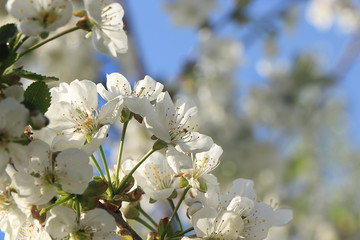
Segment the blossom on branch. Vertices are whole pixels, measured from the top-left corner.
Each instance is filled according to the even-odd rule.
[[[150,102],[156,100],[157,96],[162,92],[164,85],[158,82],[157,82],[149,76],[145,76],[143,80],[136,82],[133,90],[129,82],[122,74],[118,73],[113,73],[111,74],[107,74],[106,90],[102,84],[97,84],[97,89],[99,93],[105,100],[109,101],[117,99],[122,106],[127,108],[131,111],[142,116],[146,116],[148,112],[154,110]]]
[[[197,124],[194,120],[197,113],[197,108],[184,98],[179,98],[174,105],[168,92],[163,92],[158,95],[156,102],[154,111],[150,112],[150,114],[144,118],[146,126],[158,139],[160,139],[166,143],[174,146],[178,146],[183,152],[198,152],[208,150],[214,142],[211,137],[201,134],[195,131]]]
[[[20,22],[18,25],[19,31],[29,36],[36,36],[42,33],[51,32],[64,25],[69,21],[72,15],[72,5],[71,1],[67,0],[9,0],[6,5],[7,10],[11,15],[20,20]]]
[[[117,57],[119,53],[125,53],[128,48],[127,40],[127,36],[124,30],[123,31],[124,26],[123,21],[124,11],[122,7],[119,3],[113,3],[107,4],[108,1],[90,0],[84,0],[84,4],[91,22],[92,40],[94,45],[96,49],[104,54],[112,56]]]
[[[94,153],[105,139],[109,130],[110,124],[114,122],[118,115],[118,103],[116,100],[110,101],[98,109],[98,100],[96,87],[95,83],[88,80],[79,81],[78,79],[68,84],[62,83],[57,87],[51,89],[52,103],[46,114],[50,121],[48,127],[59,132],[60,138],[54,140],[65,147],[66,149],[70,143],[74,147],[82,147],[87,153]],[[84,146],[87,141],[88,143]]]

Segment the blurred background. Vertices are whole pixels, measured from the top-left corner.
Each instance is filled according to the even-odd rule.
[[[26,69],[60,77],[61,81],[70,82],[76,79],[86,79],[105,83],[106,73],[120,72],[133,81],[140,80],[147,74],[164,84],[167,91],[174,95],[185,94],[198,104],[200,132],[211,136],[217,144],[223,147],[222,162],[215,172],[224,191],[237,177],[254,179],[259,198],[275,206],[293,208],[294,218],[290,225],[271,230],[267,239],[316,240],[360,240],[360,171],[360,93],[360,64],[358,58],[360,51],[360,2],[355,0],[128,0],[119,1],[125,8],[125,25],[129,38],[130,51],[116,59],[96,53],[83,32],[72,33],[49,44],[23,59]],[[128,129],[125,155],[135,158],[143,155],[149,147],[148,134],[138,123]],[[108,151],[116,156],[121,126],[112,128],[108,142]],[[7,14],[4,8],[6,0],[0,0],[0,23],[15,22]],[[81,1],[73,1],[76,9],[82,9]],[[75,24],[77,19],[73,19],[69,25]]]

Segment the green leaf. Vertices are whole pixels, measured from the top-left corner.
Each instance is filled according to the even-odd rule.
[[[18,32],[17,28],[15,24],[6,24],[0,28],[0,61],[4,61],[8,59],[12,52],[13,47],[14,43],[14,39],[15,39]]]
[[[13,74],[17,75],[20,77],[32,80],[41,81],[58,81],[59,79],[59,78],[51,76],[46,76],[39,74],[24,70],[22,68],[18,68],[13,70]]]
[[[17,35],[18,31],[16,25],[14,24],[7,24],[0,27],[0,43],[6,43],[12,38]]]
[[[40,112],[45,113],[49,107],[51,101],[51,97],[48,86],[42,81],[38,81],[40,82],[35,82],[30,85],[26,90],[24,94],[24,104],[30,111],[39,110]]]

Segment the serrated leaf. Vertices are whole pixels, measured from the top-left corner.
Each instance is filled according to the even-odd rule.
[[[7,24],[0,27],[0,43],[7,43],[12,37],[16,36],[18,32],[17,28],[15,24]]]
[[[30,79],[30,80],[43,81],[58,81],[59,79],[59,78],[52,76],[46,76],[39,74],[24,70],[22,68],[18,68],[13,70],[13,73],[23,78]]]
[[[24,94],[24,105],[31,111],[38,110],[43,113],[45,113],[49,107],[51,101],[51,97],[48,86],[43,81],[39,81],[31,84],[26,90]]]

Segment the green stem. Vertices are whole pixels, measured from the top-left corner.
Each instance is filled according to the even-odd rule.
[[[25,36],[22,40],[18,41],[15,47],[14,46],[14,51],[17,51],[22,45],[29,37],[27,36]]]
[[[123,124],[122,137],[121,135],[121,140],[119,148],[119,152],[117,165],[115,181],[115,185],[116,187],[119,183],[119,175],[121,162],[122,154],[123,150],[124,142],[126,131],[129,121],[127,121]]]
[[[146,227],[153,232],[156,232],[156,230],[145,221],[139,217],[135,219],[137,221]]]
[[[81,28],[78,27],[76,26],[62,32],[44,40],[44,41],[38,43],[34,45],[28,49],[19,54],[19,55],[18,59],[25,55],[26,54],[34,50],[51,41],[64,35],[72,32]]]
[[[76,209],[76,214],[77,212],[76,219],[77,223],[80,223],[80,205],[79,198],[77,195],[75,199]]]
[[[150,217],[152,216],[150,216],[141,208],[140,203],[137,208],[142,215],[146,218],[156,227],[157,227],[157,225],[155,221]]]
[[[91,155],[91,158],[100,175],[102,178],[103,179],[105,179],[105,177],[96,159],[95,159],[94,155]]]
[[[171,225],[171,223],[177,213],[178,210],[185,197],[187,193],[190,190],[191,186],[190,188],[189,186],[185,188],[183,193],[174,210],[167,224],[163,233],[164,234],[162,234],[160,239],[163,240]]]
[[[49,211],[49,210],[58,205],[62,204],[66,202],[74,197],[75,196],[71,194],[69,195],[60,201],[59,200],[57,201],[53,204],[46,208],[45,207],[45,212]]]
[[[119,189],[119,193],[120,193],[125,189],[123,189],[125,185],[129,179],[132,175],[149,156],[156,151],[153,147],[136,165],[135,166],[124,178],[120,184],[119,188],[117,189]]]
[[[187,233],[192,231],[195,229],[192,227],[189,228],[183,231],[182,232],[175,235],[170,238],[173,239],[171,238],[175,239],[179,239],[179,237],[183,236]]]
[[[109,170],[105,156],[102,146],[100,145],[99,149],[100,153],[102,159],[106,174],[107,180],[109,186],[109,190],[112,197],[114,194],[114,190],[112,184]]]
[[[179,216],[177,212],[175,212],[175,215],[180,232],[181,231],[183,231],[183,229]],[[168,201],[174,213],[175,206],[174,203],[172,199],[168,199]]]

